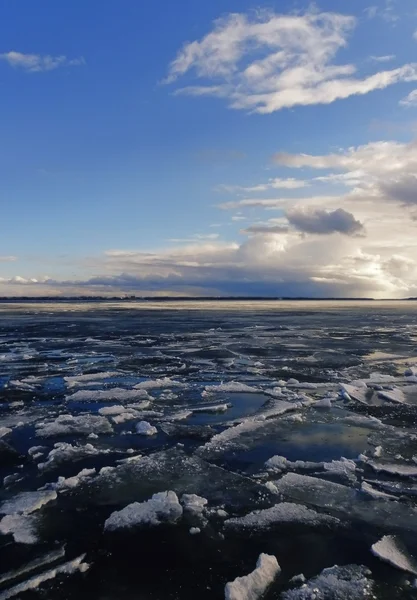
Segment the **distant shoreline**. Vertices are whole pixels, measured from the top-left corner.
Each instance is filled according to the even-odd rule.
[[[107,297],[96,296],[90,297],[85,296],[71,297],[26,297],[0,297],[0,304],[15,303],[88,303],[113,302],[133,302],[144,303],[151,302],[156,303],[193,301],[191,302],[237,302],[248,301],[252,302],[279,301],[292,302],[290,301],[333,302],[366,302],[373,301],[377,302],[408,301],[417,301],[417,297],[403,298],[389,298],[377,299],[369,297],[346,297],[342,298],[334,297],[278,297],[242,296],[220,297],[167,296],[161,297],[155,296],[149,296],[143,297],[137,296],[119,297],[121,296]]]

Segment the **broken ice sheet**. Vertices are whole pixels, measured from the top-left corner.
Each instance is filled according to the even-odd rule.
[[[417,575],[417,562],[414,557],[411,556],[400,539],[391,535],[389,536],[385,536],[380,540],[374,544],[372,546],[371,550],[374,555],[391,565],[399,569],[415,575]]]
[[[71,413],[58,416],[55,420],[36,424],[36,434],[40,437],[49,437],[69,435],[88,435],[92,433],[101,434],[111,433],[113,429],[109,421],[105,417],[86,414],[74,417]]]

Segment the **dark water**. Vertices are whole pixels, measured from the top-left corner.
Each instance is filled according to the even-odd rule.
[[[283,571],[264,597],[277,598],[291,586],[289,579],[300,572],[310,579],[332,565],[364,565],[370,569],[375,598],[414,598],[414,577],[373,556],[371,546],[385,535],[395,534],[409,554],[417,555],[417,400],[417,381],[411,368],[417,364],[417,315],[415,303],[179,303],[147,305],[87,304],[0,305],[0,400],[2,444],[0,451],[1,501],[6,501],[28,491],[56,490],[56,496],[41,506],[0,508],[15,520],[15,531],[5,532],[7,519],[0,528],[0,600],[7,597],[84,598],[107,600],[223,598],[225,583],[252,571],[261,552],[275,555]],[[145,502],[156,493],[171,490],[178,495],[194,493],[208,500],[203,513],[186,511],[175,523],[140,524],[112,532],[104,531],[104,523],[112,513],[134,502]],[[337,518],[330,524],[301,518],[271,522],[265,528],[229,527],[224,518],[244,517],[253,510],[267,509],[283,501]],[[11,590],[14,586],[85,554],[86,572],[58,573],[32,591]],[[344,383],[368,389],[362,400],[340,393]],[[280,471],[268,470],[264,462],[276,455],[287,458],[288,465]],[[156,428],[154,435],[140,435],[135,429],[141,420]],[[316,598],[356,598],[339,588]],[[280,481],[292,473],[298,475],[297,484],[280,488]],[[363,483],[390,496],[376,498],[364,491]],[[16,524],[32,536],[31,543],[22,543]],[[320,495],[313,491],[310,477],[323,483]],[[331,408],[313,405],[324,398],[330,399]],[[59,558],[46,555],[65,546]],[[356,461],[345,470],[341,459]],[[235,381],[235,388],[217,387]],[[190,527],[198,527],[200,532],[191,536]],[[105,410],[117,406],[113,415]],[[393,401],[383,396],[393,392]]]

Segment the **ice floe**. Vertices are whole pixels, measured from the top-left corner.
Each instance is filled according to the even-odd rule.
[[[260,554],[256,564],[256,569],[246,576],[238,577],[233,581],[226,584],[225,589],[225,600],[259,600],[281,571],[281,569],[275,556],[264,554]]]
[[[400,539],[395,536],[389,535],[384,537],[380,540],[371,546],[372,553],[383,561],[388,563],[397,568],[412,574],[417,575],[417,561],[411,556],[409,554]]]
[[[80,390],[66,397],[66,401],[89,402],[122,401],[129,402],[136,400],[149,399],[149,396],[145,389],[135,389],[113,388],[101,390]]]
[[[167,491],[154,494],[150,500],[140,503],[136,502],[129,505],[119,511],[112,513],[105,523],[104,528],[107,531],[112,531],[134,527],[140,525],[156,526],[165,523],[174,523],[182,517],[183,509],[175,492],[171,491]]]
[[[5,501],[0,504],[0,514],[29,514],[39,509],[46,504],[56,499],[57,495],[55,491],[49,490],[39,491],[22,492],[10,499]]]
[[[235,381],[231,381],[231,382],[216,384],[204,387],[207,394],[218,393],[259,393],[260,389],[240,382]]]
[[[282,600],[362,600],[368,597],[372,597],[373,583],[370,570],[363,566],[352,565],[342,566],[335,566],[324,569],[321,574],[302,584],[301,587],[283,592],[281,596]]]
[[[157,428],[151,425],[149,422],[145,421],[140,421],[136,426],[136,432],[141,435],[147,436],[151,436],[157,434]]]
[[[110,423],[105,417],[88,414],[73,417],[75,416],[68,414],[57,416],[55,420],[44,423],[38,423],[36,426],[36,435],[40,437],[50,437],[68,435],[89,435],[90,433],[101,434],[105,434],[112,433],[113,429]]]
[[[147,380],[135,385],[134,388],[136,390],[147,390],[168,388],[188,388],[187,384],[176,380],[174,380],[168,377],[152,380]]]
[[[183,494],[181,497],[181,503],[186,511],[197,514],[201,514],[208,503],[207,499],[202,497],[195,494]]]
[[[82,446],[76,446],[69,443],[59,442],[54,445],[54,448],[49,453],[46,461],[38,464],[38,469],[44,471],[53,468],[62,463],[69,461],[73,462],[79,460],[81,460],[88,457],[110,452],[110,450],[98,449],[91,444],[86,444]]]

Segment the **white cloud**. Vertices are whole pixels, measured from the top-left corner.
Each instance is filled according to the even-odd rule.
[[[84,65],[86,61],[82,58],[70,59],[63,55],[57,56],[33,54],[26,54],[15,51],[8,51],[10,52],[0,54],[0,59],[8,63],[12,67],[21,69],[27,72],[36,72],[51,71],[63,66],[77,66]]]
[[[353,76],[356,71],[355,65],[333,62],[338,51],[347,45],[348,37],[355,25],[355,18],[343,14],[310,12],[297,15],[282,15],[266,11],[258,11],[250,15],[234,13],[215,21],[213,30],[202,39],[185,44],[170,66],[166,83],[171,83],[191,72],[197,77],[205,80],[204,85],[189,85],[175,92],[197,96],[206,95],[227,98],[231,107],[261,113],[268,113],[299,105],[326,104],[355,95],[362,95],[397,83],[417,80],[417,64],[408,64],[392,70],[378,72],[363,78]],[[387,14],[392,12],[390,7]]]
[[[13,262],[18,260],[18,257],[10,255],[6,255],[4,256],[0,256],[0,262]]]
[[[413,38],[417,41],[417,28],[413,34]]]
[[[391,55],[387,55],[375,56],[373,55],[369,57],[370,60],[376,62],[389,62],[395,59],[396,57],[396,55],[392,54]]]
[[[221,234],[215,233],[212,233],[208,234],[195,234],[191,236],[188,238],[171,238],[167,241],[177,243],[195,243],[196,241],[203,240],[215,240],[220,237],[218,236]]]
[[[399,102],[400,105],[409,108],[413,107],[417,107],[417,89],[411,92],[404,98]]]
[[[303,188],[309,185],[306,181],[290,178],[283,179],[281,178],[270,178],[268,182],[246,187],[244,186],[221,184],[216,187],[217,191],[223,191],[231,193],[243,192],[244,193],[254,193],[266,191],[273,189],[298,189]]]

